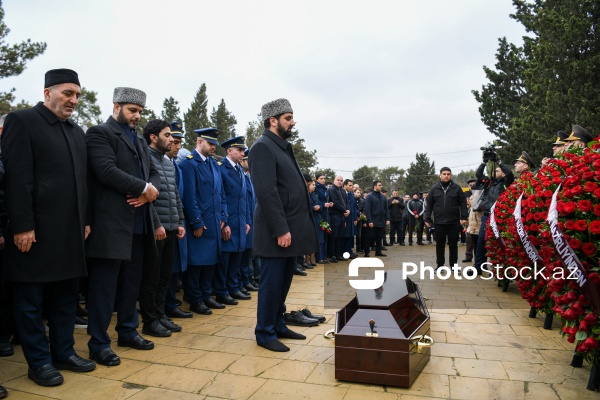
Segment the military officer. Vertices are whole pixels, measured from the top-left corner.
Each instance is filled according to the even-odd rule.
[[[250,229],[249,206],[247,200],[246,180],[240,163],[244,157],[245,139],[242,135],[225,141],[221,145],[227,152],[220,165],[220,169],[227,205],[227,222],[221,231],[222,241],[222,254],[223,264],[217,267],[213,281],[217,296],[217,301],[227,304],[233,304],[231,299],[248,300],[252,297],[246,290],[240,291],[238,280],[238,275],[242,259],[242,254],[246,246],[246,236]]]
[[[186,276],[187,293],[190,303],[190,310],[197,313],[207,315],[213,314],[211,308],[225,308],[224,304],[217,302],[211,298],[212,290],[211,285],[216,265],[221,262],[221,232],[227,222],[227,206],[219,166],[213,157],[217,143],[217,138],[220,132],[217,128],[204,128],[193,131],[198,135],[196,147],[193,152],[180,162],[180,167],[182,171],[184,191],[183,204],[188,233],[188,270]]]

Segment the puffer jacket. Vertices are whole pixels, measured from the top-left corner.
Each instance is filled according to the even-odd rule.
[[[154,208],[158,216],[159,221],[166,231],[175,231],[180,226],[184,227],[184,216],[182,206],[177,187],[176,176],[176,170],[171,160],[163,153],[149,146],[149,152],[151,161],[158,171],[160,178],[160,187],[158,188],[159,194],[154,203]]]
[[[436,224],[457,224],[461,220],[467,220],[468,216],[468,212],[465,197],[461,187],[451,180],[445,190],[440,181],[432,187],[427,197],[427,202],[424,215],[424,221],[430,223],[434,220]]]

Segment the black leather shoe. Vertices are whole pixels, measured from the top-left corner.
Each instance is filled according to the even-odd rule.
[[[237,305],[238,303],[239,302],[231,297],[232,296],[227,295],[225,296],[216,296],[216,300],[219,304],[220,303],[227,305]]]
[[[405,243],[399,243],[399,246],[405,246]]]
[[[302,263],[302,267],[305,269],[314,269],[314,266],[311,264],[306,263]]]
[[[4,387],[0,385],[0,399],[4,398],[8,396],[8,392],[7,391]]]
[[[356,259],[358,256],[359,255],[355,253],[351,253],[350,257],[348,258],[351,259]]]
[[[236,293],[231,294],[231,297],[238,300],[249,300],[251,299],[251,295],[249,294],[245,294],[240,291],[234,292]]]
[[[376,253],[374,254],[378,257],[387,257],[387,255],[382,253]]]
[[[330,260],[330,262],[334,263],[338,263],[339,262],[336,257],[331,257]]]
[[[382,247],[381,250],[385,251],[389,250],[385,247]]]
[[[32,380],[37,384],[41,386],[56,386],[61,385],[64,381],[62,374],[51,364],[47,364],[37,369],[29,368],[28,371],[28,378]]]
[[[306,336],[288,329],[285,333],[277,333],[277,337],[280,338],[292,339],[299,340],[305,340]]]
[[[166,328],[161,324],[159,320],[153,320],[152,322],[144,324],[142,331],[143,334],[155,337],[171,337],[172,332]]]
[[[422,246],[424,246],[424,243],[420,242],[422,243],[417,243],[417,245]]]
[[[139,335],[138,335],[128,340],[118,340],[118,347],[129,347],[133,348],[137,350],[152,350],[154,347],[154,343],[151,341],[145,339]]]
[[[98,352],[89,352],[90,359],[95,360],[99,364],[106,366],[115,366],[120,364],[120,357],[115,354],[110,348],[105,348]]]
[[[204,304],[209,308],[214,309],[222,309],[226,308],[225,304],[220,303],[216,301],[211,297],[207,298],[209,299],[204,300]]]
[[[239,289],[239,293],[240,292],[245,295],[250,296],[251,296],[250,292],[249,291],[242,287],[240,287]]]
[[[293,311],[290,313],[284,313],[284,321],[286,325],[301,326],[315,326],[319,325],[319,320],[305,316],[302,312],[298,311]]]
[[[365,252],[364,255],[364,257],[370,257],[370,253],[369,252]]]
[[[472,259],[465,259],[463,260],[461,261],[463,262],[472,262]]]
[[[182,310],[178,307],[173,310],[165,310],[165,315],[170,318],[191,318],[193,317],[193,313]]]
[[[168,330],[172,332],[180,332],[182,331],[182,327],[180,325],[176,324],[171,320],[165,317],[166,316],[161,316],[158,320],[160,324],[161,325]]]
[[[0,345],[0,357],[5,357],[12,356],[14,353],[14,349],[13,345],[9,342],[5,342],[1,342]]]
[[[290,350],[289,347],[288,347],[278,340],[276,339],[266,343],[259,343],[257,342],[258,345],[268,350],[276,352],[286,352]]]
[[[298,268],[297,267],[294,271],[294,275],[307,276],[307,273],[304,271]]]
[[[54,363],[55,367],[59,370],[67,370],[75,372],[88,372],[92,371],[97,367],[95,362],[81,357],[75,354],[62,361],[58,361]]]
[[[326,322],[326,317],[322,315],[320,315],[312,314],[308,308],[303,308],[305,309],[301,310],[302,314],[303,314],[309,318],[317,319],[318,321],[322,323]]]
[[[252,284],[252,282],[248,283],[249,284],[244,285],[244,288],[248,291],[252,292],[254,291],[258,291],[258,287]]]
[[[190,311],[203,315],[210,315],[212,314],[212,310],[206,306],[203,302],[198,302],[200,303],[196,303],[190,304]]]

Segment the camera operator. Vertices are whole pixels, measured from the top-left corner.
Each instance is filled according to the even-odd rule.
[[[474,205],[474,211],[482,211],[483,215],[481,218],[481,226],[479,232],[477,246],[475,252],[475,262],[474,266],[481,275],[481,265],[487,261],[487,252],[485,246],[485,231],[491,208],[504,190],[514,182],[514,175],[509,167],[501,162],[498,157],[494,147],[483,148],[483,161],[476,171],[477,182],[474,187],[483,189],[478,205]],[[484,175],[486,164],[491,161],[495,164],[494,172],[491,178]],[[483,185],[482,188],[477,186]]]

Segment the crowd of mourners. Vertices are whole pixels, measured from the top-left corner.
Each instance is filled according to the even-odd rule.
[[[28,364],[28,377],[41,386],[57,386],[65,380],[59,370],[89,372],[98,364],[117,367],[122,361],[112,348],[108,329],[116,311],[117,346],[151,351],[155,344],[138,333],[140,317],[143,336],[166,337],[183,330],[173,319],[212,315],[212,310],[235,306],[258,293],[256,344],[272,351],[289,351],[279,339],[305,340],[304,335],[289,330],[286,325],[313,326],[325,319],[305,309],[286,313],[285,300],[294,274],[304,275],[318,264],[336,263],[364,256],[384,257],[388,246],[422,245],[437,242],[437,266],[445,265],[444,248],[448,242],[451,266],[457,262],[457,240],[467,244],[466,261],[485,257],[481,231],[498,194],[514,180],[511,170],[492,155],[485,159],[470,184],[473,194],[484,188],[476,200],[467,193],[453,181],[449,167],[440,169],[440,180],[427,192],[401,196],[393,189],[390,198],[379,180],[364,189],[338,175],[331,183],[319,172],[314,178],[301,173],[288,141],[294,124],[292,105],[283,98],[264,104],[261,111],[265,131],[249,151],[242,135],[219,142],[220,130],[208,127],[196,129],[197,142],[193,152],[182,150],[182,123],[157,119],[147,122],[141,134],[137,130],[147,95],[139,89],[120,87],[114,89],[112,115],[104,122],[85,131],[70,119],[82,90],[76,71],[60,68],[45,73],[44,100],[33,107],[9,113],[0,119],[2,192],[1,207],[0,357],[14,355],[14,344],[20,344]],[[77,355],[74,348],[74,328],[87,328],[89,360]],[[525,151],[514,166],[517,172],[536,167]],[[579,137],[559,137],[556,146],[583,140],[584,131],[574,131]],[[486,177],[483,171],[490,160],[497,165],[493,178]],[[225,158],[214,155],[218,145],[226,151]],[[0,399],[8,394],[0,385]],[[176,295],[182,290],[183,303]]]

